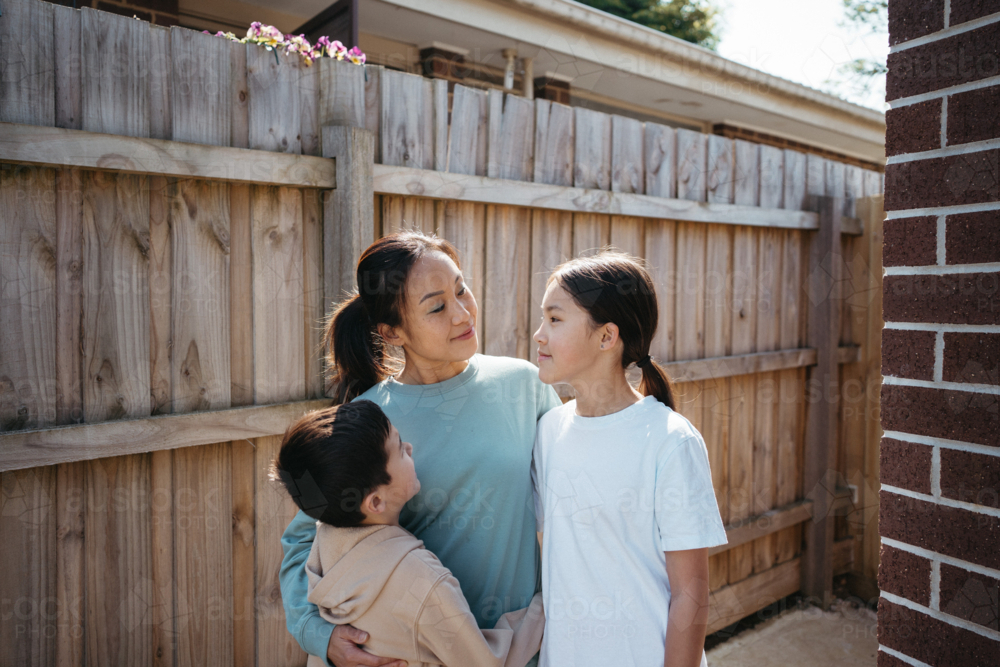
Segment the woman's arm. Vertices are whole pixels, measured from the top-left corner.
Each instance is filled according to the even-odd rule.
[[[664,657],[664,667],[698,667],[701,663],[707,627],[709,603],[708,566],[708,548],[664,552],[671,594]]]

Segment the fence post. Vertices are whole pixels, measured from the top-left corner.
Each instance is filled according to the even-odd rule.
[[[814,196],[810,208],[819,212],[819,229],[813,234],[810,242],[809,267],[806,288],[808,299],[808,344],[817,350],[817,364],[810,369],[806,392],[806,431],[803,474],[803,487],[807,498],[813,501],[813,518],[805,524],[805,547],[801,570],[801,588],[804,595],[818,602],[824,610],[832,603],[832,552],[834,537],[833,507],[836,490],[836,452],[839,400],[838,353],[842,299],[839,291],[842,286],[843,262],[841,240],[843,197]]]
[[[374,207],[373,170],[374,132],[358,127],[328,125],[322,128],[322,156],[336,159],[336,189],[328,191],[324,201],[324,276],[325,308],[327,315],[345,293],[354,289],[356,266],[361,254],[374,240]]]

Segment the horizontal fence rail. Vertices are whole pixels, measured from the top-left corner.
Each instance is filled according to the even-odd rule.
[[[122,173],[265,185],[336,189],[336,167],[333,159],[250,149],[223,147],[147,138],[137,138],[60,128],[42,127],[13,123],[0,123],[0,162],[16,163],[44,167],[68,167]]]

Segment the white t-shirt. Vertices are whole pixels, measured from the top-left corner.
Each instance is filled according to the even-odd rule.
[[[670,593],[663,552],[716,546],[727,542],[712,484],[707,449],[702,437],[686,418],[650,396],[612,415],[588,418],[576,415],[576,400],[547,412],[538,423],[532,469],[538,531],[543,532],[542,585],[546,622],[539,667],[598,667],[619,666],[654,667],[663,665]]]

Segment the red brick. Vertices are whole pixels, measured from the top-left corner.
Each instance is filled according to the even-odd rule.
[[[891,46],[944,29],[944,0],[888,0],[888,26]]]
[[[961,333],[945,332],[944,339],[943,372],[942,379],[946,381],[982,384],[1000,384],[1000,334],[975,332],[971,333]]]
[[[886,211],[978,203],[1000,202],[1000,150],[991,149],[940,158],[917,160],[887,165],[885,179]]]
[[[883,320],[887,322],[913,322],[989,325],[1000,323],[1000,272],[932,275],[888,275],[883,278]]]
[[[933,216],[892,219],[885,220],[883,224],[883,266],[911,266],[932,265],[936,263],[937,243],[937,218]]]
[[[880,650],[877,656],[877,667],[911,667],[911,664],[903,661],[891,655]]]
[[[895,548],[887,545],[882,545],[878,573],[878,586],[880,590],[900,596],[926,606],[930,605],[930,582],[931,564],[928,559]]]
[[[941,611],[952,616],[995,630],[1000,630],[1000,611],[998,601],[1000,594],[1000,580],[942,563],[940,573],[940,607]]]
[[[1000,418],[998,414],[998,396],[990,394],[957,391],[928,387],[916,387],[904,385],[883,384],[881,394],[881,424],[883,429],[990,446],[1000,446]]]
[[[911,443],[883,437],[881,441],[879,453],[880,461],[880,483],[926,494],[931,494],[931,470],[932,448],[918,443]]]
[[[939,620],[921,612],[891,602],[882,597],[878,604],[878,644],[892,649],[935,667],[964,667],[997,665],[1000,660],[1000,642]]]
[[[941,148],[941,119],[942,99],[935,99],[895,109],[891,109],[886,112],[886,134],[885,143],[887,156],[931,150]]]
[[[1000,262],[1000,210],[995,210],[946,216],[946,264],[968,264],[994,262]]]
[[[980,513],[942,505],[892,493],[883,489],[880,493],[879,516],[879,530],[882,537],[892,539],[975,564],[996,569],[1000,567],[1000,518]]]
[[[936,333],[929,331],[916,331],[893,329],[883,329],[881,345],[881,371],[883,376],[891,376],[922,380],[933,380],[934,354]]]
[[[950,25],[953,26],[990,14],[1000,12],[1000,5],[994,0],[951,0]]]
[[[1000,107],[1000,85],[959,93],[948,97],[947,126],[946,126],[947,142],[949,146],[992,139],[1000,137],[1000,117],[997,112]]]
[[[940,482],[942,496],[948,498],[992,508],[1000,508],[1000,456],[992,456],[984,454],[942,448]]]
[[[993,23],[954,36],[896,52],[888,54],[887,101],[933,91],[995,76],[1000,73],[1000,23]]]

